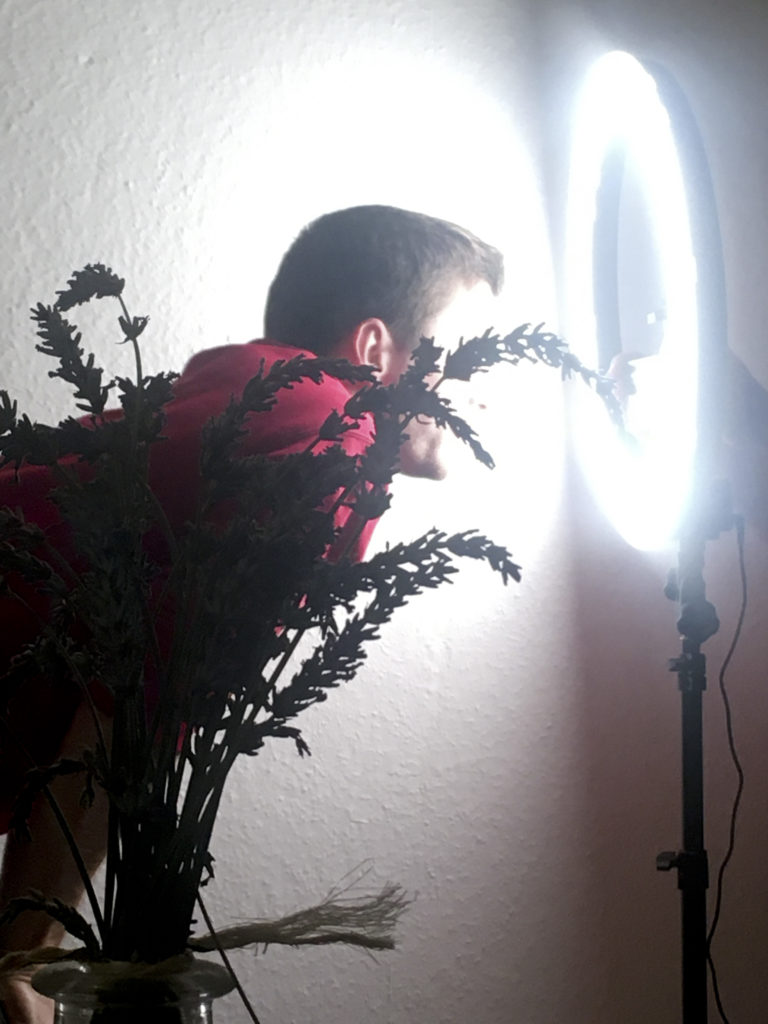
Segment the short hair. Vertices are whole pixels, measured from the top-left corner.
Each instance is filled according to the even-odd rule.
[[[432,318],[442,311],[456,287],[486,281],[495,295],[503,283],[503,258],[500,252],[458,225],[419,213],[381,205],[353,207],[323,215],[303,229],[284,256],[268,294],[265,315],[265,333],[270,340],[303,348],[321,355],[327,354],[360,323],[374,316],[387,324],[398,344],[413,348]]]

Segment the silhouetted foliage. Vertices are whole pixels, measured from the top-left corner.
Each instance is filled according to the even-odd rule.
[[[226,778],[237,756],[257,753],[268,738],[289,739],[304,756],[309,748],[295,722],[301,712],[356,675],[393,612],[420,593],[451,580],[459,557],[482,560],[506,582],[520,580],[520,569],[507,550],[472,530],[449,536],[435,529],[408,543],[396,544],[361,563],[326,560],[327,549],[340,541],[335,511],[347,504],[357,516],[358,530],[386,511],[400,446],[415,416],[451,430],[486,467],[494,461],[438,388],[443,379],[465,380],[500,363],[540,361],[606,389],[598,376],[585,369],[554,335],[525,325],[503,338],[488,331],[447,353],[425,338],[400,381],[386,386],[378,384],[371,368],[302,355],[261,369],[202,435],[199,501],[186,523],[172,531],[150,486],[148,450],[163,441],[164,407],[173,394],[173,374],[142,375],[138,338],[146,336],[147,316],[131,317],[122,299],[124,281],[99,263],[73,274],[54,306],[37,305],[31,313],[40,339],[37,350],[57,363],[50,374],[70,384],[82,419],[68,417],[56,426],[34,423],[0,390],[0,454],[3,466],[48,465],[54,484],[52,495],[68,532],[67,550],[51,550],[41,530],[10,509],[0,510],[0,589],[11,596],[22,583],[45,594],[48,610],[37,639],[18,653],[2,684],[11,692],[35,673],[67,677],[86,693],[96,680],[115,701],[112,747],[101,742],[80,761],[37,766],[16,808],[15,822],[22,830],[33,797],[60,773],[83,773],[86,802],[101,787],[112,805],[103,912],[96,912],[98,940],[74,911],[39,896],[12,904],[10,915],[33,908],[51,913],[84,942],[93,955],[153,961],[181,952],[187,944],[197,892],[211,866],[209,843]],[[249,417],[268,414],[283,389],[331,375],[356,385],[345,408],[330,413],[307,450],[279,459],[237,454]],[[136,377],[109,380],[82,347],[80,331],[61,314],[93,298],[117,298],[122,339],[135,349]],[[342,446],[343,435],[370,414],[376,434],[363,456],[349,455]],[[313,651],[297,668],[289,657],[307,632],[317,639]],[[159,642],[162,616],[174,623],[169,644]],[[115,393],[123,415],[105,414],[107,399]]]

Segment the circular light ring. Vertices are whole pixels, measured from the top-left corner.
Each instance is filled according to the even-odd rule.
[[[625,164],[631,163],[641,187],[666,302],[663,336],[658,355],[637,362],[635,373],[636,393],[627,406],[627,426],[637,442],[631,445],[619,439],[595,401],[580,395],[574,429],[578,455],[597,500],[621,534],[637,548],[653,548],[668,543],[677,528],[690,491],[697,437],[698,328],[697,273],[683,172],[667,107],[660,97],[657,81],[638,60],[623,52],[611,52],[596,62],[588,76],[577,112],[569,184],[566,264],[568,337],[574,350],[588,366],[598,365],[598,329],[594,290],[596,267],[595,236],[599,198],[607,169],[619,153]]]

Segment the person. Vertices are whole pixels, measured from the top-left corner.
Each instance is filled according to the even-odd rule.
[[[175,384],[173,397],[166,407],[165,441],[155,446],[149,478],[173,527],[181,524],[192,507],[198,478],[197,457],[202,426],[223,409],[261,367],[299,354],[342,357],[357,365],[370,365],[383,383],[395,382],[407,367],[412,351],[424,335],[449,344],[484,331],[492,322],[490,309],[504,282],[501,253],[463,228],[443,220],[392,206],[357,206],[321,216],[302,231],[284,255],[268,293],[265,312],[265,340],[213,348],[194,355]],[[41,799],[33,811],[31,845],[8,835],[0,880],[0,907],[32,888],[74,905],[82,897],[82,882],[46,802]],[[280,394],[274,409],[251,417],[243,451],[278,457],[304,449],[331,410],[343,408],[352,387],[328,376],[319,385],[307,380]],[[61,757],[78,757],[93,741],[93,717],[65,688],[43,679],[38,688],[30,688],[17,712],[17,725],[37,764],[47,764]],[[81,782],[60,779],[55,783],[56,797],[77,837],[88,872],[94,873],[104,855],[105,811],[103,799],[86,812],[80,805]],[[50,483],[38,467],[22,468],[17,481],[11,468],[0,471],[0,505],[23,508],[28,518],[55,530],[55,511],[47,499]],[[442,431],[429,421],[412,421],[398,457],[401,473],[440,480],[446,473]],[[26,913],[0,930],[0,952],[59,944],[64,930],[44,915]],[[35,994],[23,979],[7,980],[0,993],[10,1024],[38,1024],[51,1018],[50,1003]],[[0,614],[4,621],[0,646],[0,676],[33,628],[6,599],[0,599]],[[4,753],[4,792],[0,793],[0,828],[7,829],[9,811],[26,767],[8,746]],[[350,453],[360,453],[371,440],[372,423],[362,421],[359,429],[345,434],[344,443]],[[362,559],[372,523],[355,543],[353,556]],[[103,729],[109,730],[108,714],[104,713]]]

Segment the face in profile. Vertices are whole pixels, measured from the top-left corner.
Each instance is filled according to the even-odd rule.
[[[486,281],[480,281],[471,286],[459,285],[446,306],[423,330],[424,336],[434,338],[435,344],[447,351],[455,347],[459,340],[477,336],[493,325],[497,313],[496,306],[497,300]],[[399,470],[406,475],[436,480],[442,479],[447,475],[448,461],[446,454],[447,431],[436,426],[432,420],[413,420],[407,427],[408,439],[401,448]],[[407,367],[411,353],[407,349],[402,352],[401,365],[397,368],[401,374]]]

